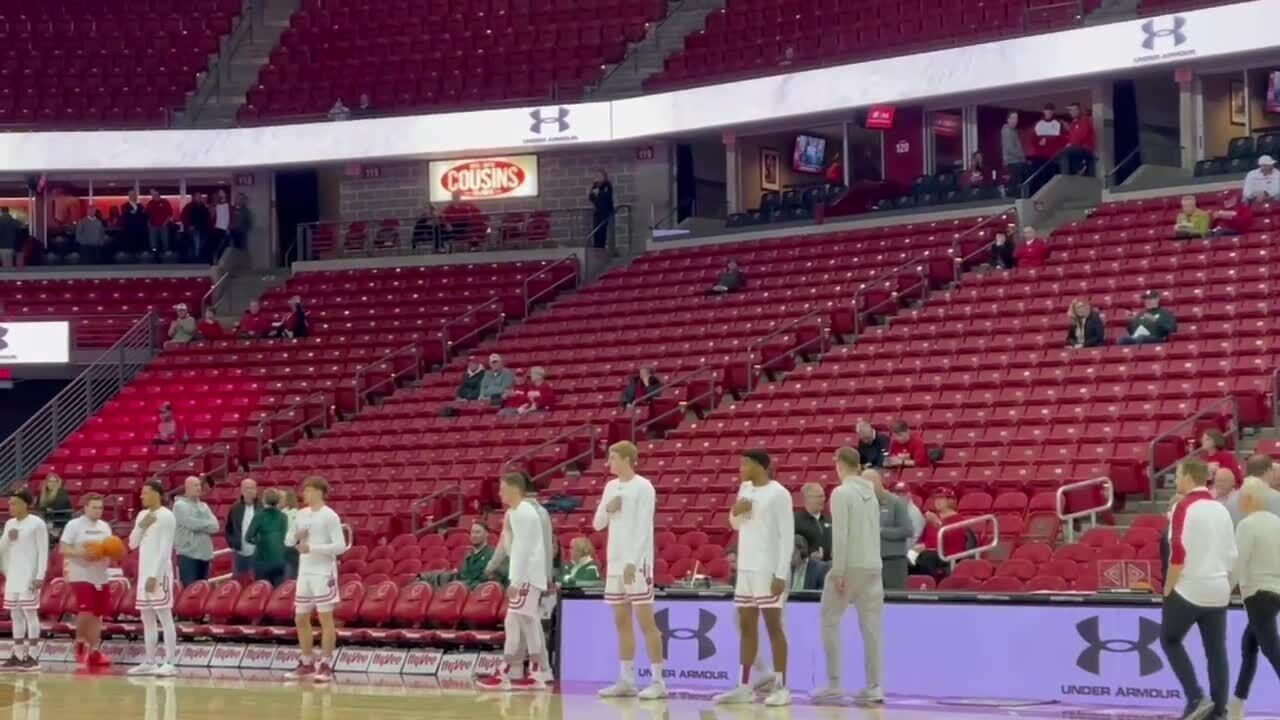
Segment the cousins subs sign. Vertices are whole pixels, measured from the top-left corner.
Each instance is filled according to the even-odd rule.
[[[456,191],[464,201],[506,198],[530,198],[538,196],[538,160],[536,154],[485,158],[433,161],[429,163],[430,201],[434,203],[448,203]]]

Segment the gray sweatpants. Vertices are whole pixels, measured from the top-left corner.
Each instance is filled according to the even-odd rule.
[[[821,622],[828,683],[830,688],[837,689],[842,685],[840,657],[843,644],[840,637],[840,625],[848,605],[852,603],[857,613],[864,650],[866,687],[882,687],[883,626],[884,590],[880,570],[852,572],[847,579],[846,597],[842,598],[836,593],[834,580],[828,575],[821,599]]]

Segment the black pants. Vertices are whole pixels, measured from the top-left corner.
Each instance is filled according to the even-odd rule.
[[[209,576],[210,566],[210,560],[201,560],[189,557],[179,555],[177,559],[178,563],[179,580],[184,588],[197,581],[202,580],[207,580]]]
[[[1243,601],[1248,618],[1248,624],[1242,636],[1242,662],[1236,684],[1235,696],[1243,700],[1248,698],[1251,685],[1257,669],[1257,657],[1260,649],[1280,679],[1280,638],[1277,634],[1277,616],[1280,612],[1280,595],[1265,591],[1258,591]]]
[[[1194,708],[1204,697],[1204,692],[1196,677],[1194,668],[1183,645],[1183,640],[1193,625],[1198,627],[1206,654],[1211,698],[1214,704],[1214,716],[1226,714],[1230,680],[1226,641],[1227,607],[1204,607],[1196,605],[1183,598],[1175,591],[1166,598],[1163,603],[1160,644],[1181,686],[1189,708]]]
[[[596,248],[607,248],[610,228],[610,220],[612,216],[612,211],[603,211],[597,210],[593,212],[592,221],[592,246]]]
[[[942,560],[936,551],[927,550],[920,553],[916,558],[915,564],[911,571],[911,574],[924,575],[930,575],[936,577],[940,577],[945,575],[949,569],[948,563]]]
[[[992,244],[991,249],[991,264],[993,268],[1012,269],[1015,265],[1015,247],[1014,243],[1011,239],[1002,244]]]
[[[283,565],[271,566],[255,565],[253,569],[254,580],[265,580],[269,582],[273,588],[279,587],[283,583],[286,578],[286,567]]]
[[[882,557],[882,583],[885,590],[904,590],[909,572],[909,563],[906,556]]]
[[[1085,148],[1077,147],[1068,147],[1063,151],[1062,156],[1063,171],[1067,174],[1093,176],[1094,155]]]

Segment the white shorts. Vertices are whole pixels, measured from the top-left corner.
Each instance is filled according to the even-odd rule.
[[[540,620],[541,616],[541,599],[544,592],[526,583],[520,586],[514,600],[508,595],[507,613],[521,615]]]
[[[300,574],[296,580],[295,610],[296,614],[306,614],[315,611],[321,613],[332,613],[339,603],[339,591],[337,577],[333,575],[305,574]]]
[[[151,593],[145,591],[146,580],[138,577],[136,589],[136,607],[140,610],[146,609],[153,610],[170,609],[174,608],[175,594],[173,590],[173,580],[171,576],[158,578],[156,590]]]
[[[605,586],[604,597],[605,603],[611,605],[632,604],[652,604],[654,600],[654,590],[653,579],[647,571],[637,570],[634,580],[631,584],[624,584],[622,574],[607,576]]]
[[[25,588],[18,587],[11,589],[6,584],[4,595],[4,601],[3,605],[5,609],[14,610],[35,610],[39,608],[40,601],[39,593],[32,592],[29,586]]]
[[[734,604],[739,607],[780,608],[784,606],[788,595],[788,589],[784,583],[784,590],[779,594],[774,594],[771,587],[773,579],[772,573],[749,571],[738,571],[734,596]]]

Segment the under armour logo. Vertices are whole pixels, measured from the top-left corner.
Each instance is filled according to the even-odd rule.
[[[1077,623],[1076,628],[1079,635],[1088,644],[1080,654],[1076,663],[1079,668],[1094,675],[1100,675],[1100,661],[1102,652],[1123,653],[1134,652],[1138,654],[1139,666],[1139,673],[1143,677],[1159,672],[1164,666],[1161,657],[1152,647],[1160,638],[1160,623],[1146,618],[1139,618],[1138,640],[1116,639],[1102,640],[1099,636],[1099,618],[1095,616]]]
[[[8,329],[4,327],[0,327],[0,350],[7,349],[8,345],[4,338],[8,334]]]
[[[668,647],[671,640],[696,640],[698,645],[698,661],[705,660],[715,655],[717,648],[708,635],[715,626],[717,621],[716,617],[712,612],[702,609],[698,609],[698,628],[683,628],[671,629],[669,616],[670,610],[665,609],[655,613],[655,623],[661,634],[663,647],[663,657],[669,657]]]
[[[1186,19],[1181,16],[1174,16],[1172,20],[1172,28],[1156,29],[1156,23],[1155,19],[1144,22],[1141,27],[1145,37],[1141,45],[1147,50],[1153,50],[1158,38],[1171,37],[1175,48],[1186,42],[1186,34],[1182,31],[1186,24]]]
[[[541,135],[543,126],[549,124],[556,124],[558,132],[564,132],[568,130],[570,126],[567,120],[570,113],[569,108],[561,106],[556,109],[554,114],[544,113],[542,109],[535,109],[528,114],[533,121],[530,127],[530,132]]]

